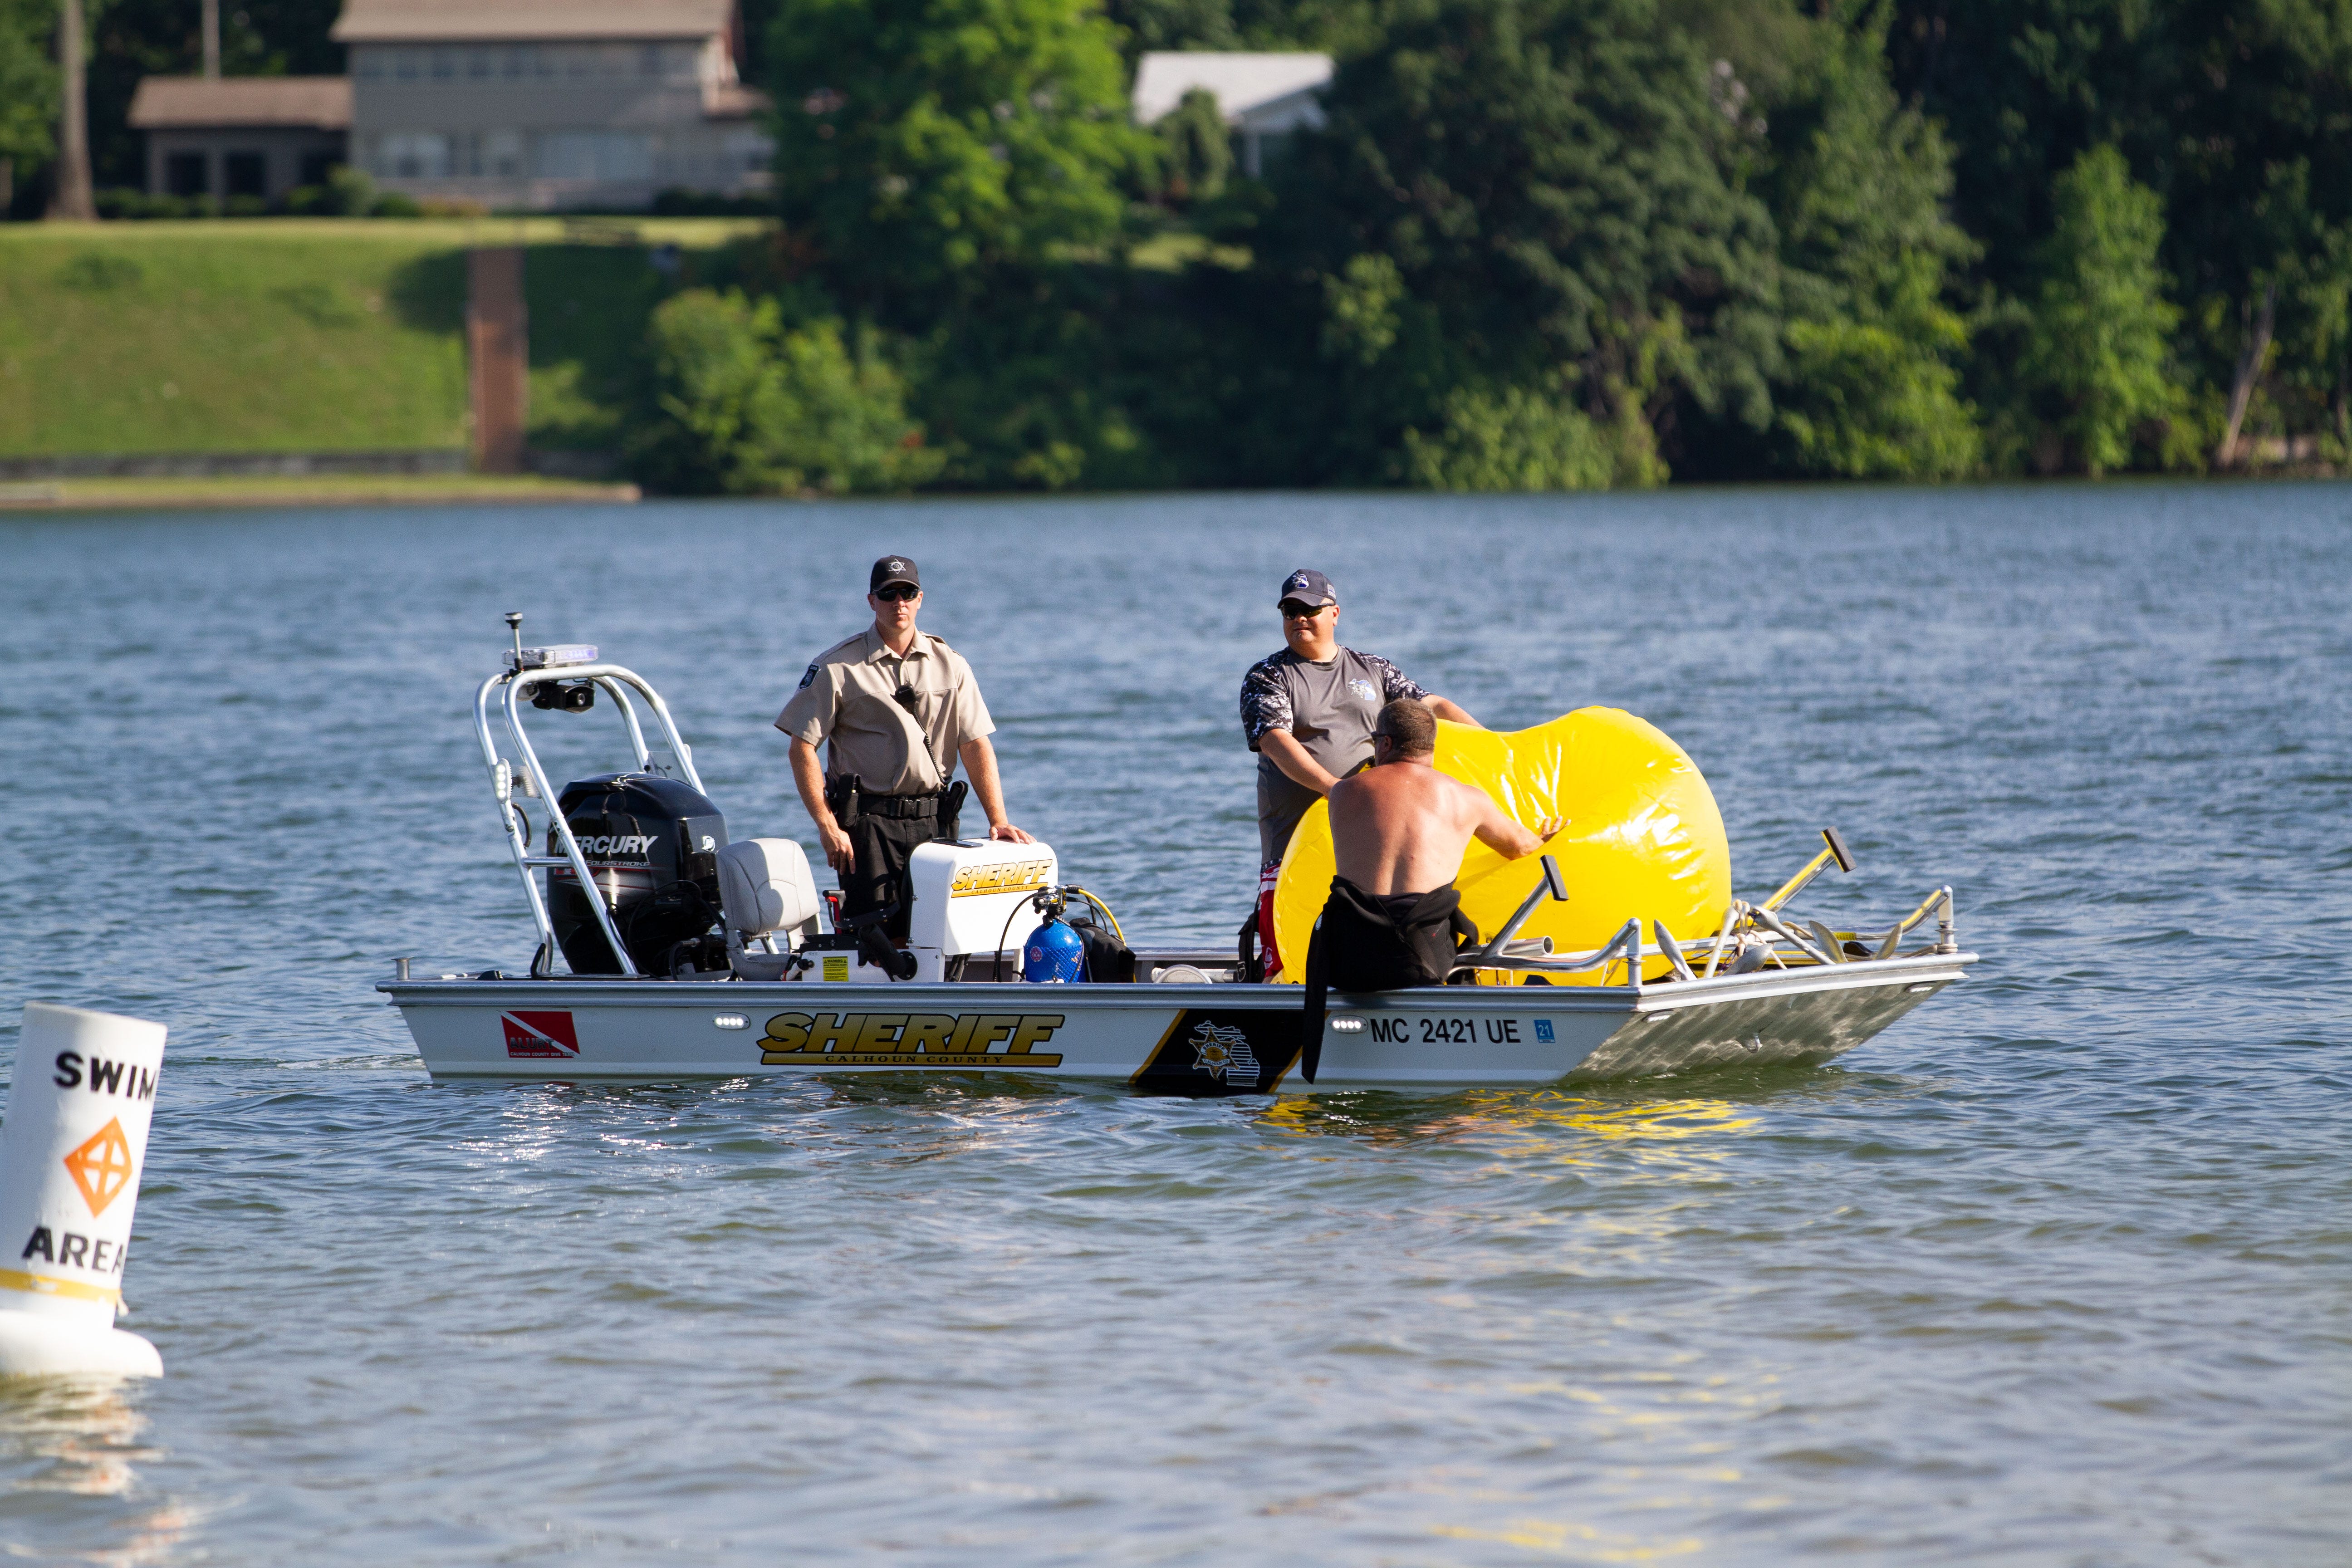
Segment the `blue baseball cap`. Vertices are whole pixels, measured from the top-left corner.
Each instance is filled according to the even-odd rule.
[[[1293,572],[1284,581],[1276,602],[1296,601],[1318,606],[1330,605],[1339,603],[1334,588],[1328,579],[1318,571],[1302,568]]]

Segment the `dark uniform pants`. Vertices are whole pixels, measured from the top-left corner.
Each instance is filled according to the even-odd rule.
[[[829,781],[825,798],[851,843],[855,868],[838,874],[843,894],[841,912],[845,920],[893,905],[897,907],[882,927],[891,939],[903,943],[908,937],[912,899],[906,874],[912,850],[922,844],[957,836],[957,816],[967,787],[961,780],[939,793],[918,795],[873,796],[863,794],[851,780]]]

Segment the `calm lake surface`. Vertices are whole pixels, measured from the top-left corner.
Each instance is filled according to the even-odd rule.
[[[172,1026],[126,1292],[171,1375],[122,1393],[0,1396],[0,1542],[18,1560],[142,1563],[841,1563],[1510,1564],[1558,1561],[2341,1564],[2352,1527],[2352,486],[1804,489],[1502,500],[1336,496],[111,516],[0,520],[0,738],[11,764],[0,821],[0,1060],[26,998],[129,1010]],[[1646,715],[1697,759],[1729,823],[1738,890],[1760,898],[1838,824],[1863,866],[1809,903],[1834,920],[1895,913],[1949,880],[1976,975],[1835,1067],[1545,1093],[1184,1102],[952,1079],[751,1081],[641,1089],[433,1086],[375,985],[400,952],[520,968],[531,944],[467,721],[517,607],[531,640],[592,640],[665,690],[735,835],[809,834],[770,721],[812,654],[859,626],[867,562],[910,552],[929,584],[924,621],[973,660],[993,709],[1013,812],[1144,936],[1228,942],[1254,893],[1253,789],[1234,704],[1245,664],[1276,647],[1279,575],[1318,564],[1346,595],[1342,635],[1506,729],[1599,701]],[[559,778],[612,766],[618,733],[605,711],[547,721]]]

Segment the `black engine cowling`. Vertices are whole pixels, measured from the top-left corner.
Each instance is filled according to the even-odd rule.
[[[584,779],[564,786],[557,808],[575,837],[634,963],[641,973],[667,974],[676,944],[704,935],[721,919],[715,853],[728,842],[724,819],[714,802],[682,782],[650,773],[618,773]],[[572,870],[567,865],[548,869],[549,913],[565,959],[575,974],[609,974],[622,972]],[[551,826],[547,854],[562,855],[562,839]]]

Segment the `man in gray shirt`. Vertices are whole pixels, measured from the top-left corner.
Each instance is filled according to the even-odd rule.
[[[1373,728],[1383,704],[1397,699],[1418,700],[1438,718],[1475,727],[1473,716],[1444,698],[1431,695],[1385,658],[1341,647],[1335,637],[1339,607],[1332,584],[1318,571],[1300,569],[1285,579],[1278,597],[1286,647],[1253,666],[1244,679],[1240,706],[1246,742],[1258,755],[1257,789],[1262,861],[1257,925],[1265,973],[1270,977],[1281,967],[1273,935],[1272,894],[1290,837],[1308,808],[1341,777],[1371,761]]]

